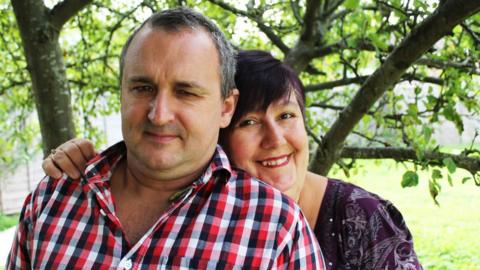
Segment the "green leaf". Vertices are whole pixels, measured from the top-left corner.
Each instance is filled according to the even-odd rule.
[[[425,126],[423,130],[423,134],[426,142],[430,141],[431,137],[433,133],[433,129],[427,126]]]
[[[345,8],[350,9],[356,9],[359,5],[360,1],[358,0],[346,0],[343,5],[344,5]]]
[[[439,193],[439,187],[435,180],[430,180],[429,183],[429,190],[430,194],[432,197],[436,205],[439,205],[438,201],[436,199]]]
[[[470,177],[464,177],[462,180],[462,184],[463,184],[472,178]]]
[[[449,105],[443,109],[443,113],[446,119],[452,121],[454,121],[456,113],[455,109],[450,105]]]
[[[443,177],[440,170],[436,169],[435,168],[432,172],[432,179],[436,180],[437,179],[441,179]]]
[[[448,176],[448,182],[450,186],[453,186],[453,182],[450,173]]]
[[[372,42],[375,47],[381,50],[385,50],[388,49],[388,45],[376,34],[370,33],[372,34],[368,34],[368,37],[371,42]]]
[[[408,171],[404,173],[402,178],[401,185],[403,188],[417,186],[419,181],[419,177],[417,173],[413,171]]]
[[[444,158],[442,162],[443,162],[443,163],[447,168],[449,172],[449,173],[453,174],[456,170],[456,165],[452,158],[448,157],[449,158]]]
[[[413,117],[417,117],[418,113],[418,108],[416,104],[410,104],[408,105],[407,114]]]

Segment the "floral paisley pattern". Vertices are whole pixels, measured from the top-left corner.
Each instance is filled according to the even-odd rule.
[[[392,203],[355,185],[334,179],[329,179],[315,229],[315,234],[322,248],[327,268],[332,269],[365,269],[399,270],[422,269],[417,257],[414,251],[412,237],[401,214]]]

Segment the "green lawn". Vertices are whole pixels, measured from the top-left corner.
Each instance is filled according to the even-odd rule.
[[[480,269],[480,187],[475,186],[472,180],[461,185],[461,179],[468,174],[457,171],[453,178],[453,187],[449,186],[446,179],[441,181],[442,187],[441,193],[437,198],[440,206],[435,205],[428,192],[428,179],[429,173],[420,173],[420,182],[418,187],[401,189],[400,182],[404,171],[404,167],[393,162],[384,161],[378,165],[371,161],[361,161],[363,168],[356,174],[351,176],[348,180],[393,202],[401,211],[414,237],[416,251],[425,269]],[[337,172],[334,176],[340,178],[345,178],[343,174]]]
[[[17,215],[4,215],[0,214],[0,231],[2,231],[16,225],[18,221],[19,216]]]

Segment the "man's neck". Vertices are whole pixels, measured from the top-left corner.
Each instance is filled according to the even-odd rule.
[[[137,242],[158,220],[163,213],[168,209],[172,202],[171,197],[180,191],[191,185],[198,175],[176,179],[155,179],[129,165],[128,160],[124,158],[118,164],[113,172],[111,180],[111,191],[113,195],[115,207],[115,212],[121,223],[128,240],[133,244]]]

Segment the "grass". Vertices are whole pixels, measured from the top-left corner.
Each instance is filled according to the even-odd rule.
[[[480,270],[480,187],[475,186],[472,180],[462,184],[461,179],[468,175],[458,170],[453,176],[453,186],[449,185],[446,179],[441,181],[442,189],[437,198],[440,205],[436,206],[428,191],[428,181],[430,173],[426,172],[419,173],[420,181],[418,187],[408,188],[401,188],[400,184],[403,173],[405,169],[403,165],[398,165],[394,162],[384,161],[380,163],[372,161],[361,161],[362,168],[347,180],[379,195],[393,202],[402,213],[414,237],[415,249],[424,268],[437,270],[450,269],[457,269]],[[340,178],[345,178],[342,173],[337,172],[332,176]],[[441,172],[446,176],[446,171]]]
[[[14,226],[18,223],[18,220],[19,216],[17,215],[6,215],[0,214],[0,231],[2,231]]]

